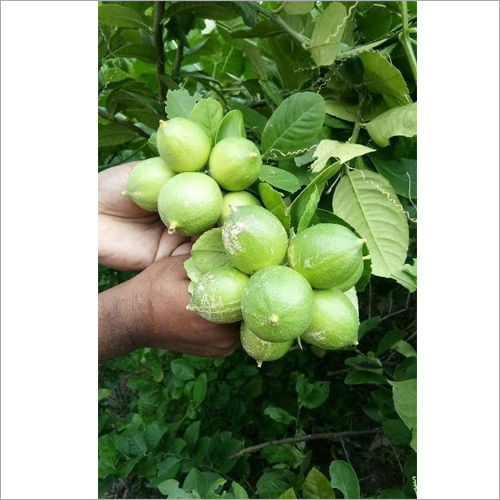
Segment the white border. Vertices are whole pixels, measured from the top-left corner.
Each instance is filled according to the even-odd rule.
[[[2,498],[91,498],[97,496],[97,264],[96,260],[97,154],[96,98],[97,92],[97,2],[1,2],[2,76],[2,174],[1,183],[2,233],[2,409]]]
[[[418,118],[419,140],[418,163],[419,178],[418,313],[418,498],[488,499],[499,498],[498,481],[499,463],[498,459],[499,329],[498,258],[499,202],[499,128],[498,124],[499,94],[499,4],[495,2],[418,2],[418,67],[419,75]]]

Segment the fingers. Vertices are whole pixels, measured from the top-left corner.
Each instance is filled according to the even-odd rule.
[[[161,259],[167,256],[173,256],[187,254],[190,250],[190,246],[188,250],[187,247],[183,246],[184,244],[189,243],[189,238],[176,233],[169,235],[165,229],[161,235],[158,245],[158,249],[156,255],[154,259],[156,261]]]
[[[183,255],[190,254],[192,246],[192,242],[186,242],[181,245],[172,251],[171,256]]]

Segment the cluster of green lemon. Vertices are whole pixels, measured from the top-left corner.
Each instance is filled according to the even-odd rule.
[[[356,344],[359,324],[355,285],[362,275],[364,267],[362,249],[364,241],[347,228],[339,224],[324,223],[311,226],[290,238],[278,218],[263,206],[256,197],[244,190],[257,181],[263,163],[257,145],[242,137],[226,137],[212,147],[206,132],[198,125],[185,118],[175,118],[160,124],[157,136],[157,144],[160,157],[143,161],[132,171],[124,194],[146,210],[157,211],[169,231],[185,235],[200,235],[218,223],[222,245],[227,255],[228,264],[205,273],[190,287],[192,298],[188,308],[208,320],[219,323],[241,322],[241,340],[243,347],[259,364],[280,358],[288,351],[294,341],[300,338],[313,345],[325,349],[335,349]],[[208,175],[200,171],[208,165]],[[228,192],[222,195],[221,187]]]

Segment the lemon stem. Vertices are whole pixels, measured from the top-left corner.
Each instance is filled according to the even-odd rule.
[[[174,234],[176,229],[178,225],[176,222],[172,222],[169,227],[167,232],[171,235],[172,234]]]
[[[279,318],[276,314],[272,314],[274,315],[271,315],[270,320],[269,318],[271,324],[274,325],[278,323],[279,319]]]

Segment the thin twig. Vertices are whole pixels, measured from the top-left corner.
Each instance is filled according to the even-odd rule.
[[[157,1],[154,5],[154,24],[153,29],[154,43],[157,51],[156,72],[159,96],[162,102],[165,98],[167,89],[164,81],[162,77],[165,75],[165,55],[163,37],[163,21],[165,6],[165,1]]]
[[[389,318],[403,313],[411,309],[412,308],[406,307],[405,308],[395,311],[380,318],[380,322],[381,322]]]
[[[172,72],[172,78],[175,80],[179,79],[178,78],[181,67],[184,54],[184,45],[182,41],[183,40],[178,39],[177,42],[177,48],[175,60],[174,65]]]
[[[98,110],[98,115],[107,120],[124,126],[134,131],[145,138],[149,138],[151,134],[139,127],[133,123],[127,118],[123,117],[124,118],[112,114],[105,108],[99,105]]]
[[[346,448],[344,441],[341,436],[339,439],[341,443],[342,449],[343,447],[344,454],[346,458],[348,463],[352,466],[349,455]]]
[[[377,428],[357,431],[347,431],[332,433],[327,433],[309,434],[307,435],[277,440],[273,440],[256,445],[245,448],[234,454],[229,459],[233,459],[246,454],[258,451],[269,445],[283,444],[322,439],[327,440],[331,440],[340,439],[345,436],[358,436],[375,434],[381,431],[381,426]]]
[[[401,1],[400,6],[403,30],[399,37],[402,44],[408,60],[415,82],[417,82],[417,61],[410,42],[408,16],[406,1]]]
[[[308,46],[310,42],[308,38],[301,34],[297,32],[290,26],[280,17],[276,15],[276,14],[255,2],[249,2],[248,5],[261,14],[269,19],[286,32],[304,48]]]

